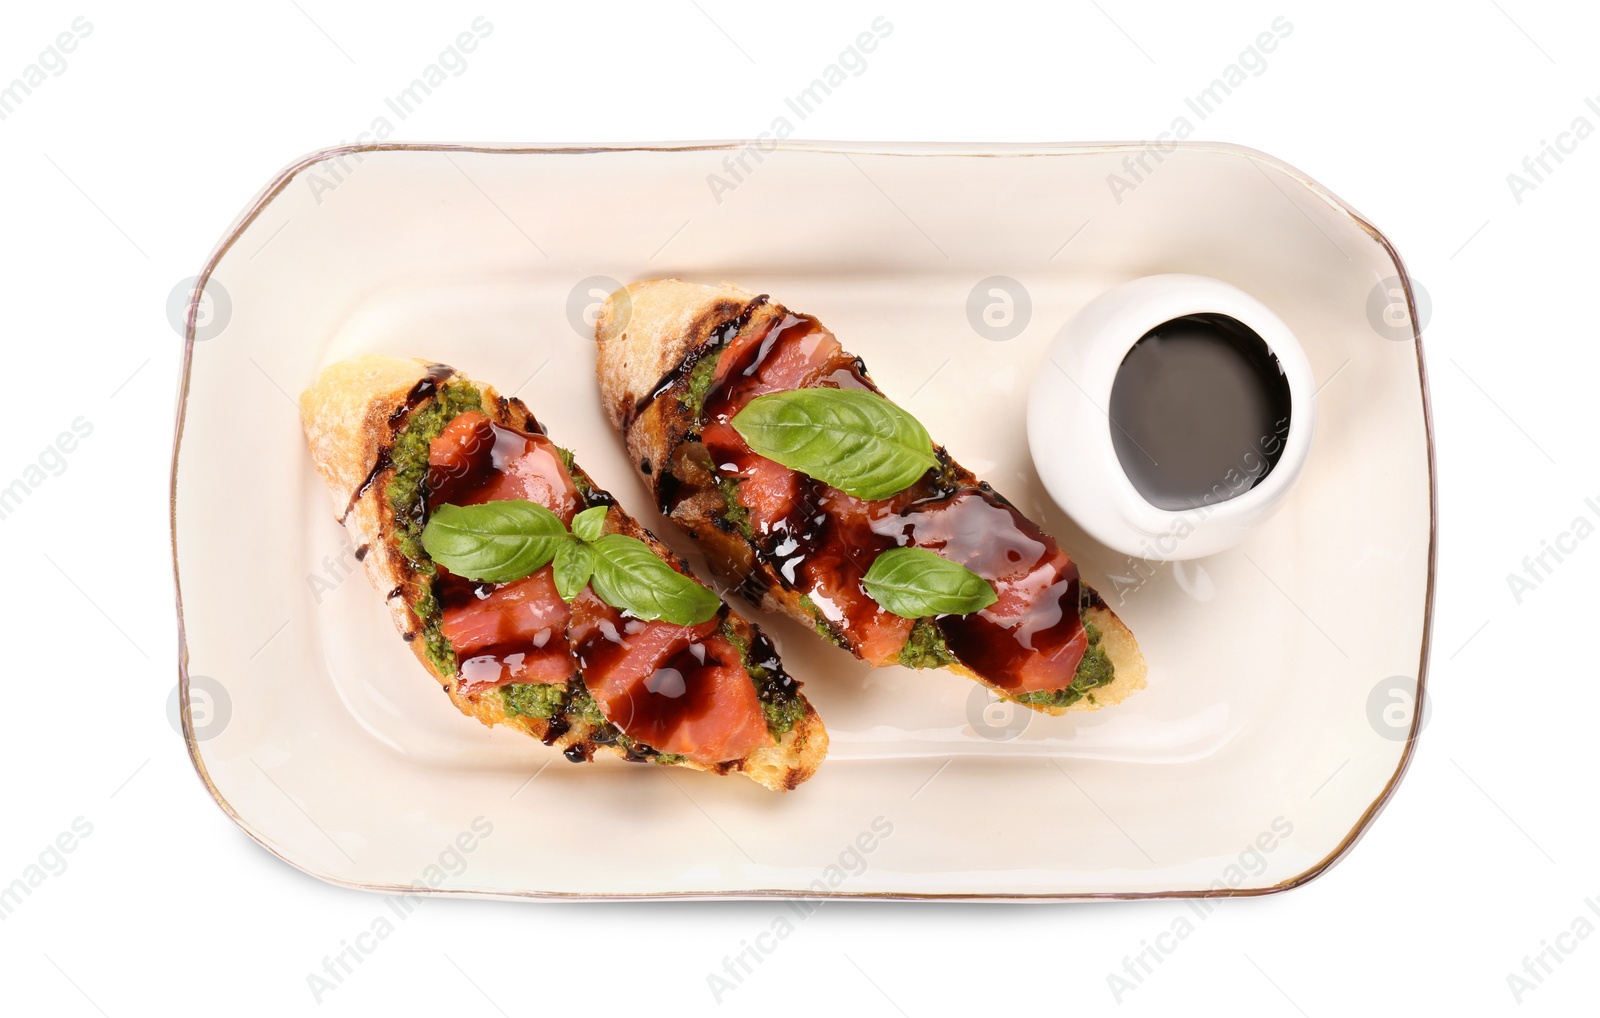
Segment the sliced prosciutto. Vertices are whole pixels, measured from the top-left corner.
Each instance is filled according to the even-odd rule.
[[[952,655],[991,684],[1015,694],[1062,689],[1071,684],[1088,645],[1080,614],[1081,590],[1077,568],[1051,538],[984,484],[951,482],[936,469],[890,500],[863,501],[754,453],[729,422],[753,399],[769,393],[815,387],[874,389],[861,366],[816,319],[791,313],[737,336],[718,352],[699,434],[717,475],[736,483],[735,499],[744,511],[760,561],[785,588],[804,593],[817,617],[857,656],[876,665],[895,663],[912,632],[913,622],[882,609],[867,593],[861,579],[879,553],[895,546],[921,546],[964,565],[994,585],[999,601],[978,613],[934,619]]]
[[[430,511],[441,504],[470,505],[499,500],[522,499],[541,504],[569,524],[578,507],[579,495],[555,445],[542,435],[530,435],[494,424],[482,412],[470,411],[456,416],[430,445],[428,482]]]
[[[955,657],[994,685],[1015,694],[1060,689],[1070,684],[1087,649],[1087,636],[1079,615],[1080,583],[1076,567],[1054,541],[991,491],[968,488],[949,498],[915,503],[896,513],[885,513],[873,522],[874,529],[901,544],[925,548],[961,564],[992,583],[999,598],[994,605],[968,616],[940,616],[937,623]]]
[[[605,603],[586,588],[570,606],[559,596],[549,564],[525,578],[504,584],[475,583],[441,570],[436,589],[442,605],[442,631],[457,653],[459,689],[469,694],[509,683],[563,683],[580,674],[603,716],[632,740],[664,753],[677,754],[707,765],[744,758],[752,750],[772,743],[759,696],[736,647],[719,633],[720,616],[693,628],[634,618]],[[585,503],[554,445],[547,439],[496,425],[483,413],[469,411],[452,419],[430,446],[428,483],[431,509],[443,504],[466,505],[522,498],[543,505],[568,524]]]
[[[844,353],[835,337],[811,318],[794,315],[734,340],[720,353],[713,378],[713,395],[706,403],[702,439],[713,465],[721,475],[737,481],[737,500],[748,513],[753,540],[783,585],[806,594],[821,619],[860,657],[874,664],[893,664],[910,634],[912,622],[881,609],[860,583],[877,552],[894,544],[874,536],[862,510],[869,505],[752,452],[728,422],[756,396],[810,386],[871,389],[856,360]]]
[[[436,589],[442,605],[442,632],[457,653],[459,689],[468,694],[508,683],[534,684],[567,682],[576,672],[565,634],[571,611],[556,590],[550,565],[523,579],[500,585],[474,583],[448,574],[442,568]]]
[[[442,607],[442,630],[457,654],[459,690],[469,694],[509,683],[537,684],[566,682],[577,672],[564,634],[571,612],[556,590],[550,565],[527,577],[507,584],[484,584],[449,575],[441,566],[436,590]],[[452,419],[430,445],[428,481],[430,509],[443,504],[469,505],[514,498],[537,502],[570,522],[580,497],[553,444],[540,435],[530,435],[494,424],[482,412],[468,411]]]
[[[586,590],[574,600],[569,637],[587,686],[603,715],[630,737],[663,752],[677,754],[708,765],[741,758],[771,741],[761,703],[737,649],[719,631],[719,617],[693,627],[627,617]]]

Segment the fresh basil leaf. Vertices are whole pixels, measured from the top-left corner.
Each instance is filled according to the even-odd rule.
[[[905,489],[937,464],[929,434],[915,418],[873,391],[853,389],[811,388],[772,393],[756,397],[730,421],[754,452],[864,500],[885,499]]]
[[[590,545],[597,559],[589,582],[596,594],[606,603],[646,620],[662,620],[680,625],[692,625],[707,621],[718,613],[721,603],[717,595],[691,578],[675,570],[638,539],[614,533],[602,536]]]
[[[902,617],[915,619],[944,614],[957,615],[971,614],[995,603],[999,598],[991,583],[962,565],[944,558],[926,549],[910,547],[888,549],[876,557],[863,578],[863,583],[869,595],[883,608]]]
[[[591,546],[578,540],[569,540],[558,546],[553,559],[553,577],[559,595],[566,601],[571,602],[588,583],[595,567],[596,557]]]
[[[453,573],[474,580],[499,583],[524,578],[550,562],[559,546],[569,539],[560,518],[542,505],[523,500],[503,500],[469,506],[443,505],[433,513],[421,535],[422,545],[430,557]]]
[[[595,506],[575,515],[571,525],[571,532],[582,541],[592,542],[598,539],[603,532],[607,511],[607,506]]]

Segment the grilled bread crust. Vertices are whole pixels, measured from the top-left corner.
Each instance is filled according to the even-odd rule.
[[[413,607],[426,590],[395,543],[396,517],[385,493],[394,471],[386,456],[411,412],[425,405],[431,394],[418,399],[419,385],[434,377],[440,385],[460,376],[447,367],[419,360],[370,355],[329,366],[300,398],[302,419],[315,467],[326,483],[337,514],[349,533],[373,587],[383,595],[394,625],[459,710],[488,726],[506,725],[588,760],[600,751],[627,758],[626,751],[613,741],[596,741],[604,733],[582,720],[573,720],[570,729],[549,740],[550,721],[505,712],[498,689],[466,695],[458,690],[456,676],[443,674],[427,658]],[[669,765],[719,773],[740,772],[771,790],[791,790],[813,775],[827,751],[828,738],[819,716],[804,696],[805,714],[775,744],[758,748],[743,759],[709,766],[687,760]],[[640,539],[659,556],[687,574],[688,567],[574,465],[572,474],[594,504],[609,504],[606,529]],[[540,434],[543,430],[520,399],[501,397],[492,387],[474,382],[482,396],[483,412],[499,425]],[[749,643],[758,630],[737,612],[728,613],[735,634]]]
[[[743,332],[790,313],[785,307],[726,283],[715,286],[665,279],[633,283],[609,297],[596,321],[597,375],[607,417],[623,435],[628,453],[659,502],[665,476],[692,483],[704,467],[682,453],[684,442],[698,425],[680,397],[688,391],[690,368],[718,343],[717,330],[744,314]],[[1089,603],[1084,617],[1101,632],[1101,645],[1116,670],[1112,681],[1066,707],[1023,702],[1042,713],[1056,714],[1112,706],[1146,685],[1147,665],[1131,632],[1091,586],[1082,585]],[[755,562],[755,550],[741,533],[719,524],[728,507],[717,485],[695,485],[702,493],[677,503],[669,517],[702,546],[714,571],[734,583],[740,582]],[[815,621],[799,592],[776,583],[763,585],[758,607],[785,614],[811,629]],[[1007,700],[1013,696],[956,662],[946,668],[990,687]],[[953,474],[963,483],[978,484],[972,473],[950,459]]]

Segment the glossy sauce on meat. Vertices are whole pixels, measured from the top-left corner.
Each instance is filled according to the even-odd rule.
[[[1060,689],[1070,684],[1088,645],[1080,617],[1081,586],[1077,569],[1053,540],[986,487],[965,487],[949,497],[916,502],[897,513],[885,513],[873,520],[873,530],[902,544],[926,548],[963,565],[994,584],[999,600],[989,607],[971,615],[941,617],[936,621],[951,651],[964,664],[1004,690],[1023,692]]]
[[[874,664],[894,663],[910,632],[912,622],[882,610],[866,593],[860,582],[876,553],[895,544],[874,534],[861,501],[752,452],[728,421],[753,399],[768,393],[815,386],[871,389],[858,361],[844,354],[836,339],[812,317],[789,315],[735,339],[719,353],[714,386],[706,401],[702,440],[714,466],[721,476],[739,479],[738,498],[748,513],[754,542],[777,583],[805,594],[825,621],[857,655]]]
[[[550,565],[525,578],[505,584],[478,583],[453,575],[440,565],[434,591],[442,609],[443,633],[457,652],[460,689],[467,694],[509,683],[566,682],[575,672],[564,634],[570,610],[556,590]],[[539,503],[570,523],[580,497],[550,440],[496,425],[485,415],[476,411],[460,414],[448,424],[430,446],[428,485],[429,512],[444,504],[469,505],[518,497]]]
[[[572,649],[601,712],[631,737],[664,752],[691,755],[705,762],[739,759],[770,740],[758,697],[736,649],[720,632],[720,616],[694,627],[630,618],[585,590],[574,602],[570,634]]]
[[[469,694],[509,683],[554,683],[568,681],[575,672],[565,637],[570,609],[557,593],[549,566],[521,580],[497,585],[470,581],[448,573],[441,565],[434,589],[442,608],[442,631],[457,653],[459,690]]]
[[[586,589],[569,607],[556,590],[550,564],[527,577],[502,584],[473,582],[439,567],[434,590],[442,608],[442,629],[457,654],[459,689],[469,694],[509,683],[565,683],[580,671],[603,715],[636,743],[710,764],[739,758],[770,740],[759,698],[736,648],[719,633],[720,616],[696,628],[638,620],[601,601]],[[430,445],[428,485],[430,511],[443,504],[472,505],[504,499],[525,499],[549,508],[568,525],[586,503],[549,439],[498,425],[481,412],[469,411],[454,418]]]
[[[805,594],[823,619],[856,655],[873,664],[894,663],[910,634],[912,622],[884,610],[871,599],[860,581],[879,552],[902,544],[925,547],[962,564],[994,584],[1000,601],[979,613],[935,619],[950,650],[962,663],[994,684],[1015,693],[1060,689],[1070,684],[1088,643],[1080,618],[1081,589],[1076,566],[1045,533],[985,485],[952,486],[936,469],[891,499],[865,502],[753,453],[728,422],[754,398],[767,393],[810,387],[875,389],[862,367],[814,317],[791,315],[760,325],[706,356],[718,356],[712,387],[704,405],[700,438],[719,477],[737,480],[737,498],[746,512],[764,580]],[[744,589],[760,586],[745,578]]]
[[[578,509],[579,495],[555,445],[542,435],[530,434],[497,425],[481,412],[471,411],[456,416],[430,446],[428,485],[430,513],[442,504],[471,505],[505,499],[524,499],[543,505],[568,524]]]

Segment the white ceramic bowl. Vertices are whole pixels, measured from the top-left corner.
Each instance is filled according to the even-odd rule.
[[[1300,474],[1310,449],[1316,416],[1314,375],[1305,354],[1287,325],[1265,304],[1236,287],[1216,279],[1192,274],[1164,274],[1136,278],[1097,296],[1057,333],[1031,389],[1027,418],[1029,445],[1039,476],[1053,499],[1088,533],[1114,550],[1139,558],[1164,561],[1193,559],[1215,554],[1240,542],[1276,511]],[[1289,385],[1290,425],[1277,463],[1255,486],[1223,501],[1179,511],[1157,507],[1144,498],[1129,479],[1114,448],[1109,408],[1117,371],[1131,348],[1153,329],[1180,317],[1206,313],[1225,314],[1253,330],[1274,354]]]

